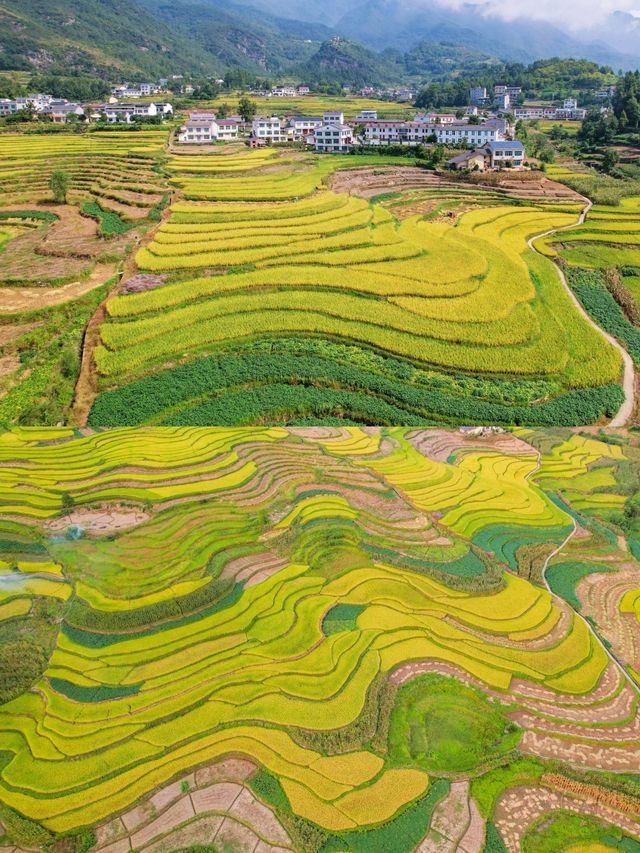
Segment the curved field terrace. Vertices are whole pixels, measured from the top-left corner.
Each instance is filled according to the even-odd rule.
[[[640,446],[636,433],[583,434],[567,431],[327,427],[305,429],[156,427],[111,430],[19,429],[0,435],[0,811],[3,849],[111,852],[207,849],[322,851],[515,851],[636,850],[640,842],[639,573],[640,533],[635,514]]]

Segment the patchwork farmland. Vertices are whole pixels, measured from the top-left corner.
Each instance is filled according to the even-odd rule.
[[[228,145],[209,153],[173,154],[166,165],[175,194],[169,215],[136,256],[135,293],[124,283],[122,292],[109,299],[94,356],[98,393],[90,411],[76,412],[76,422],[93,425],[225,425],[266,423],[295,424],[344,422],[426,425],[441,422],[528,423],[546,425],[592,423],[614,417],[623,400],[620,354],[577,312],[551,261],[527,246],[530,236],[576,224],[585,201],[553,181],[514,191],[449,181],[385,155],[316,157],[299,151],[245,150]]]
[[[77,134],[31,135],[7,134],[0,136],[0,330],[0,421],[51,425],[66,420],[74,395],[86,327],[111,287],[120,279],[126,260],[147,229],[160,218],[160,212],[168,200],[168,187],[161,170],[167,132],[155,130],[132,132],[118,131]],[[65,199],[54,200],[49,183],[55,170],[66,173],[70,185]]]
[[[562,430],[467,431],[325,426],[306,429],[274,427],[211,429],[184,427],[78,432],[68,428],[18,429],[0,435],[0,821],[4,829],[3,848],[119,852],[179,850],[214,844],[239,850],[353,851],[636,850],[640,842],[638,627],[640,531],[636,514],[640,444],[636,433],[609,433],[604,438]]]
[[[444,178],[414,165],[415,160],[382,155],[322,157],[295,149],[250,150],[234,143],[204,152],[177,153],[162,130],[118,131],[46,136],[6,135],[0,138],[0,235],[3,264],[0,285],[0,419],[7,424],[200,425],[351,423],[424,425],[473,422],[553,426],[602,423],[615,417],[624,400],[620,354],[578,311],[560,282],[553,261],[565,263],[555,237],[539,239],[531,250],[528,238],[553,229],[580,237],[586,226],[575,227],[585,200],[567,187],[548,179],[480,184]],[[595,321],[618,338],[634,359],[640,357],[634,330],[617,327],[581,299],[579,279],[569,281]],[[49,183],[53,169],[65,170],[72,182],[65,202],[53,203]],[[633,216],[633,198],[611,213],[594,207],[593,216]]]

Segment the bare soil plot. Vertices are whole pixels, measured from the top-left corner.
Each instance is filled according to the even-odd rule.
[[[522,853],[522,839],[528,827],[537,819],[552,811],[566,811],[593,816],[621,828],[634,837],[640,837],[640,827],[637,822],[618,811],[591,798],[579,799],[556,792],[541,786],[519,786],[506,792],[497,804],[494,821],[510,853]]]
[[[117,273],[117,265],[113,263],[108,264],[97,264],[87,278],[56,287],[0,287],[0,312],[5,314],[20,313],[59,305],[80,297],[105,283]],[[2,334],[0,331],[0,345],[7,342],[2,340]],[[18,326],[7,326],[8,329],[22,328]]]
[[[150,513],[136,507],[120,505],[107,505],[103,506],[80,507],[76,508],[66,515],[57,517],[48,521],[45,525],[45,529],[50,534],[58,534],[63,533],[70,527],[82,528],[88,536],[96,538],[105,536],[135,527],[145,522],[151,517]]]

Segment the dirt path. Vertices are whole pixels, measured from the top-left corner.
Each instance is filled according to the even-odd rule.
[[[94,352],[100,341],[100,328],[106,317],[106,306],[109,299],[117,293],[122,282],[126,280],[137,272],[135,257],[138,251],[152,241],[158,228],[169,218],[172,205],[176,198],[175,192],[169,203],[162,212],[161,219],[156,228],[150,228],[147,234],[135,245],[126,261],[122,275],[106,295],[87,325],[83,339],[81,367],[76,386],[73,404],[70,414],[69,421],[70,425],[78,427],[86,426],[89,415],[98,391],[98,385],[94,361]]]
[[[620,343],[593,320],[584,308],[569,285],[564,272],[560,266],[554,262],[554,266],[567,293],[576,308],[592,327],[614,347],[619,351],[624,365],[623,388],[625,399],[618,412],[609,424],[609,428],[619,428],[627,425],[633,413],[635,404],[635,375],[633,362],[629,354]],[[583,224],[594,203],[585,197],[586,204],[580,215],[578,222],[573,225],[557,229],[553,229],[529,238],[528,243],[530,249],[542,255],[536,248],[534,244],[537,240],[560,232],[569,230]]]
[[[56,287],[0,287],[0,313],[8,314],[19,313],[56,306],[65,303],[81,296],[102,285],[116,274],[117,264],[97,264],[87,279]]]
[[[625,667],[614,652],[613,653],[602,640],[589,620],[581,612],[574,610],[575,616],[583,621],[592,636],[598,643],[604,651],[607,656],[622,674],[624,678],[639,696],[640,694],[640,687],[630,675]],[[541,574],[545,587],[554,600],[565,603],[563,599],[555,594],[552,590],[546,578],[546,572],[550,561],[561,552],[574,536],[577,530],[576,520],[572,519],[572,530],[563,542],[558,546],[548,555],[543,564]]]

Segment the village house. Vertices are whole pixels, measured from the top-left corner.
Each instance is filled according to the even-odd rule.
[[[295,115],[290,118],[288,127],[290,134],[294,141],[304,140],[313,135],[315,129],[324,122],[320,117],[300,116]]]
[[[483,148],[488,155],[489,167],[493,169],[502,168],[506,166],[520,168],[524,164],[525,152],[524,145],[518,141],[491,141]]]
[[[39,113],[43,112],[53,100],[52,96],[41,94],[31,94],[24,97],[13,99],[0,99],[0,117],[9,115],[24,110],[33,109],[34,112]]]
[[[160,92],[161,88],[159,84],[147,82],[139,84],[139,89],[142,96],[148,96],[156,94]]]
[[[180,127],[177,136],[178,143],[185,144],[211,144],[217,140],[215,119],[206,120],[190,119]]]
[[[269,94],[270,97],[295,97],[297,93],[296,87],[288,85],[283,86],[274,86]]]
[[[310,94],[310,87],[307,85],[300,85],[297,89],[297,94],[301,96],[305,96]]]
[[[473,151],[466,151],[449,160],[446,165],[448,169],[456,171],[464,170],[469,171],[484,171],[486,168],[487,160],[486,153],[481,150],[475,150]]]
[[[502,120],[494,120],[475,125],[461,123],[430,123],[423,121],[408,122],[399,120],[381,120],[366,123],[364,136],[368,144],[416,144],[434,141],[443,144],[454,145],[465,144],[477,147],[489,141],[503,139],[506,133],[506,122]]]
[[[340,124],[344,124],[344,113],[341,111],[325,111],[323,114],[323,119],[324,123]]]
[[[238,139],[238,123],[232,119],[216,119],[214,114],[192,114],[189,120],[180,127],[177,137],[177,141],[182,144],[211,144],[221,141],[232,141]]]
[[[287,141],[287,132],[283,127],[280,118],[276,116],[267,117],[263,116],[257,116],[252,123],[252,136],[259,139],[268,140],[272,142],[283,142]]]
[[[473,151],[467,151],[449,160],[446,165],[449,170],[485,171],[487,169],[520,168],[524,165],[525,149],[520,141],[506,141],[491,141],[484,146]]]
[[[119,103],[115,104],[108,104],[102,105],[99,109],[105,116],[107,121],[111,123],[123,122],[124,123],[131,123],[132,119],[137,117],[142,118],[163,118],[173,113],[173,108],[171,104],[139,103]]]
[[[494,85],[494,96],[501,96],[507,94],[512,98],[519,98],[522,94],[522,87],[518,86],[512,86],[500,84]]]
[[[486,105],[490,100],[488,96],[488,92],[486,87],[479,86],[475,86],[469,90],[470,100],[471,103],[477,105]]]
[[[429,124],[455,124],[458,120],[455,114],[442,114],[430,112],[425,114],[416,114],[414,120],[417,122],[425,122]]]
[[[482,124],[471,125],[462,123],[451,125],[435,125],[431,126],[438,143],[448,145],[465,144],[479,147],[489,142],[501,140],[504,136],[504,132],[498,125],[491,122],[486,122]]]
[[[363,109],[356,118],[356,121],[360,122],[371,121],[376,121],[378,118],[378,114],[377,110]]]
[[[42,113],[50,116],[53,123],[58,124],[65,124],[70,119],[84,119],[85,115],[85,108],[76,103],[70,103],[66,101],[52,101],[50,105]]]
[[[345,153],[351,150],[353,142],[352,128],[343,123],[333,122],[324,122],[314,130],[315,150],[320,153]]]
[[[577,107],[576,101],[573,99],[567,99],[564,104],[571,103],[576,104],[576,107],[569,107],[541,106],[517,108],[513,111],[515,116],[516,120],[558,120],[581,121],[586,117],[586,109]]]

